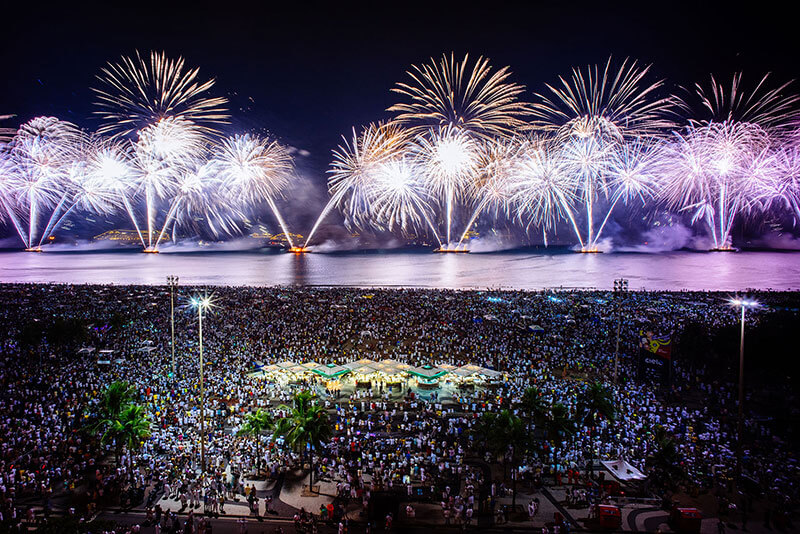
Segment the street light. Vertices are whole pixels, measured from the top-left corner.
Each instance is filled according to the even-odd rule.
[[[614,371],[613,377],[615,386],[617,384],[618,378],[619,350],[621,323],[621,300],[628,292],[628,280],[623,278],[615,279],[613,285],[613,292],[615,297],[617,317],[616,347],[615,348]]]
[[[178,286],[179,276],[169,275],[167,277],[167,284],[170,289],[171,313],[171,340],[172,362],[172,374],[173,380],[176,375],[175,348],[175,339],[174,316],[174,292]]]
[[[737,435],[737,462],[736,467],[737,481],[740,477],[742,472],[742,449],[743,417],[744,389],[744,344],[745,322],[745,312],[747,308],[755,308],[761,305],[753,299],[741,298],[734,298],[729,301],[730,305],[741,309],[740,341],[739,360],[739,391]]]
[[[203,348],[203,331],[202,329],[203,311],[213,307],[213,302],[210,296],[205,295],[201,296],[195,296],[191,298],[190,303],[192,307],[197,309],[199,326],[199,359],[200,381],[200,412],[201,434],[201,477],[205,477],[205,426],[204,379]]]

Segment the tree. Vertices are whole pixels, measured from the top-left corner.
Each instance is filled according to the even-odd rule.
[[[120,453],[122,443],[117,434],[118,423],[120,416],[124,409],[133,403],[136,393],[134,388],[124,381],[115,381],[107,386],[102,393],[94,415],[96,422],[89,428],[94,432],[101,432],[101,443],[107,443],[116,440],[116,449],[117,463],[119,463]]]
[[[545,427],[548,440],[553,441],[560,441],[560,437],[566,435],[572,435],[575,430],[575,423],[569,416],[568,409],[561,403],[555,403],[551,406],[549,415],[545,422]]]
[[[260,439],[261,435],[275,427],[275,421],[270,413],[260,408],[254,412],[248,413],[242,426],[237,433],[237,436],[249,436],[255,438],[256,450],[256,472],[259,472],[261,459],[260,454]]]
[[[119,442],[127,448],[129,459],[129,472],[132,483],[133,481],[133,454],[140,449],[144,439],[148,438],[151,434],[150,427],[150,422],[146,412],[142,406],[134,404],[130,404],[123,408],[115,422],[113,427],[113,431]]]
[[[521,403],[521,408],[527,417],[527,428],[530,433],[534,425],[543,421],[547,412],[547,408],[545,403],[541,397],[541,394],[537,387],[529,387],[524,391]]]
[[[516,471],[520,453],[526,450],[529,443],[529,436],[523,423],[519,417],[509,410],[505,409],[498,413],[484,413],[476,426],[473,434],[479,442],[486,446],[489,451],[493,452],[496,458],[498,453],[503,453],[503,471],[505,479],[509,462]],[[516,487],[517,477],[515,473],[512,477],[513,487],[512,507],[516,505]]]
[[[655,429],[653,436],[654,448],[646,459],[646,465],[652,469],[652,479],[658,486],[669,489],[674,489],[678,482],[686,478],[686,475],[681,466],[681,457],[678,451],[674,438],[668,434],[663,426],[659,425]]]
[[[590,476],[593,476],[594,460],[594,432],[598,417],[602,417],[610,421],[615,421],[615,409],[611,391],[599,382],[594,382],[585,389],[580,396],[577,411],[577,418],[578,422],[589,429]]]
[[[275,426],[275,435],[283,436],[287,444],[298,452],[308,450],[310,461],[309,492],[313,489],[314,450],[321,448],[330,438],[332,434],[332,430],[327,411],[316,402],[316,396],[306,390],[295,394],[292,407],[281,405],[279,409],[288,413],[288,415],[277,420]]]
[[[136,395],[136,389],[125,381],[115,381],[107,386],[103,392],[100,400],[99,409],[99,414],[102,419],[114,419],[118,417],[125,407],[134,402]]]

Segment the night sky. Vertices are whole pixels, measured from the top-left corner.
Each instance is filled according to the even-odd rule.
[[[752,78],[772,70],[780,81],[797,77],[796,56],[798,49],[793,19],[785,8],[761,2],[751,5],[759,10],[738,10],[734,1],[712,6],[658,2],[642,7],[596,2],[587,8],[571,1],[519,7],[513,3],[410,3],[324,4],[301,2],[250,5],[227,2],[180,4],[165,1],[157,3],[125,2],[113,7],[78,6],[66,1],[53,8],[34,2],[15,2],[13,10],[3,12],[1,59],[4,79],[0,87],[0,113],[16,113],[11,126],[37,115],[54,115],[87,128],[96,128],[90,85],[105,62],[138,50],[166,50],[170,56],[183,55],[189,64],[200,66],[202,77],[217,77],[216,93],[229,97],[234,120],[230,132],[255,129],[268,131],[286,143],[311,153],[299,165],[311,179],[322,184],[332,149],[352,126],[388,117],[384,110],[396,100],[389,90],[410,65],[450,51],[489,56],[495,66],[511,65],[515,80],[534,91],[576,65],[602,62],[611,54],[621,59],[627,55],[654,64],[654,75],[667,78],[672,86],[707,81],[710,71],[727,77],[739,68]]]

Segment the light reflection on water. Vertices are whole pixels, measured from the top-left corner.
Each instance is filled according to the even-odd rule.
[[[449,288],[497,288],[538,289],[548,287],[610,288],[615,277],[629,278],[631,288],[715,290],[774,289],[800,289],[800,253],[778,252],[703,253],[677,252],[654,254],[617,253],[609,254],[542,253],[526,251],[499,252],[488,254],[434,254],[423,250],[381,253],[295,254],[269,252],[165,253],[155,255],[126,252],[42,253],[0,252],[0,282],[114,283],[119,284],[163,284],[168,273],[180,276],[182,284],[203,285],[287,285],[407,286]]]

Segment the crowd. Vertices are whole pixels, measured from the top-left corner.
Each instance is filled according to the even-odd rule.
[[[468,522],[478,511],[489,512],[506,486],[488,471],[474,432],[483,412],[517,411],[526,388],[537,387],[545,404],[562,403],[571,417],[576,413],[582,391],[594,380],[610,385],[617,420],[598,419],[595,427],[544,441],[540,452],[520,458],[516,476],[537,482],[585,470],[589,457],[624,460],[644,471],[656,445],[654,434],[660,426],[674,439],[688,485],[712,490],[734,463],[736,428],[736,377],[716,377],[694,362],[690,368],[676,352],[668,387],[637,378],[640,331],[648,328],[677,342],[686,324],[701,323],[712,329],[736,324],[739,318],[720,294],[631,292],[619,297],[609,292],[498,292],[398,289],[218,287],[213,291],[213,306],[203,318],[205,406],[199,407],[198,311],[187,304],[196,289],[178,288],[175,316],[176,373],[172,373],[169,290],[160,286],[2,285],[0,293],[0,522],[27,519],[31,503],[41,503],[46,514],[56,500],[85,513],[130,499],[132,488],[148,487],[151,506],[166,494],[180,499],[188,510],[201,503],[223,512],[226,501],[248,493],[242,477],[259,466],[274,478],[303,467],[304,457],[265,436],[262,444],[236,435],[246,414],[260,407],[274,411],[298,390],[313,388],[329,410],[334,433],[315,466],[318,477],[337,481],[340,500],[360,502],[367,513],[373,492],[402,491],[410,502],[421,499],[440,501],[446,522]],[[257,366],[286,360],[341,364],[363,358],[392,358],[412,365],[475,364],[501,371],[505,379],[491,386],[454,390],[447,398],[404,384],[402,391],[378,388],[338,394],[316,378],[280,384],[250,373]],[[132,481],[114,444],[103,444],[86,428],[104,387],[119,378],[133,385],[152,422],[152,434],[135,456]],[[747,426],[763,446],[745,452],[745,473],[787,511],[796,505],[799,474],[792,448],[761,414],[749,412]],[[748,318],[752,326],[771,313],[793,313],[795,295],[771,293],[762,295],[765,307]],[[199,481],[199,422],[202,408],[206,416],[208,478]],[[617,319],[621,319],[620,380],[613,384]],[[58,317],[75,321],[69,331],[48,329]]]

